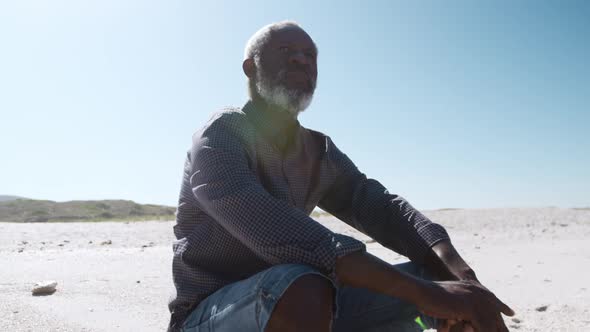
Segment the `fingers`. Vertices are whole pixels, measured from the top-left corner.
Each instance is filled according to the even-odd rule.
[[[478,332],[496,332],[494,328],[495,327],[492,327],[484,325],[474,322],[473,323],[474,329]]]
[[[472,325],[468,322],[455,320],[454,319],[451,319],[447,320],[439,320],[439,323],[437,327],[437,332],[475,332]]]
[[[463,330],[463,332],[475,332],[475,331],[472,325],[468,322],[467,321],[464,325]]]
[[[514,310],[512,309],[496,297],[497,302],[499,306],[499,311],[508,316],[514,316],[515,314]]]
[[[483,290],[484,298],[491,307],[486,310],[492,310],[498,312],[498,316],[502,313],[508,316],[514,316],[515,313],[513,309],[512,309],[502,301],[494,294],[491,291],[480,284],[479,286],[479,290]]]
[[[484,314],[478,315],[471,321],[466,324],[469,325],[469,329],[465,328],[464,327],[463,332],[475,332],[473,331],[482,332],[509,332],[509,331],[505,324],[501,314],[499,312],[491,314],[488,311]]]
[[[514,316],[515,312],[507,305],[492,293],[490,291],[489,293],[491,296],[490,300],[492,304],[498,312],[500,312],[508,316]]]
[[[437,328],[437,332],[450,332],[450,325],[448,320],[439,320]]]
[[[474,332],[473,328],[469,322],[461,321],[463,322],[460,322],[451,328],[450,332]]]
[[[496,316],[496,320],[497,330],[501,332],[509,332],[508,328],[506,326],[500,313]]]
[[[448,331],[451,332],[459,331],[466,332],[509,332],[502,317],[502,313],[508,316],[514,316],[514,311],[498,298],[489,290],[479,283],[471,283],[467,286],[470,290],[469,301],[469,309],[467,313],[467,317],[463,317],[466,321],[460,326],[450,326]]]
[[[467,321],[472,325],[472,329],[478,332],[504,332],[504,330],[498,328],[502,325],[499,325],[498,316],[501,316],[500,312],[497,309],[493,302],[491,302],[489,298],[487,299],[482,299],[482,301],[478,303],[474,303],[472,317]]]
[[[499,298],[483,285],[479,284],[478,286],[491,296],[493,300],[494,305],[497,307],[498,311],[499,311],[508,316],[514,316],[514,310],[512,309],[502,301]]]

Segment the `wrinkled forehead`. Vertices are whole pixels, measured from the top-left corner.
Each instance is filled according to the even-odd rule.
[[[303,49],[307,49],[310,48],[317,52],[317,47],[312,39],[305,31],[298,27],[291,26],[287,26],[271,32],[270,37],[267,43],[266,42],[266,47],[274,47],[282,45],[290,45],[297,46]]]

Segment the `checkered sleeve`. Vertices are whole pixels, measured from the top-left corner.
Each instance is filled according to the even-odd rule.
[[[190,185],[198,206],[235,237],[262,259],[270,264],[293,263],[307,264],[315,267],[328,275],[333,275],[336,259],[351,252],[365,249],[364,244],[350,237],[334,233],[309,217],[306,213],[292,206],[287,202],[275,198],[265,190],[250,167],[250,159],[247,139],[240,133],[242,129],[233,125],[231,120],[218,119],[193,137],[193,144],[190,154]]]
[[[413,207],[401,196],[389,193],[383,185],[374,179],[370,179],[360,172],[350,159],[335,146],[332,141],[328,140],[329,159],[333,168],[340,170],[340,175],[320,202],[319,206],[360,231],[371,237],[384,246],[410,258],[413,261],[422,263],[430,247],[440,241],[449,239],[447,232],[441,225],[434,223]]]

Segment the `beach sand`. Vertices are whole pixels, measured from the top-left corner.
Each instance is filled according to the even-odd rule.
[[[28,224],[0,223],[0,331],[164,331],[169,318],[167,303],[173,289],[171,270],[173,222],[101,222],[97,223],[46,223]],[[516,311],[516,317],[505,319],[511,331],[590,331],[590,249],[585,245],[590,235],[590,209],[529,208],[525,209],[456,209],[424,211],[430,218],[446,227],[456,247],[476,271],[479,279],[499,297]],[[332,217],[326,216],[317,219],[335,231],[354,236],[366,242],[369,251],[391,263],[404,262],[405,258],[390,251]],[[36,281],[53,280],[58,281],[57,292],[47,296],[31,296],[31,290]]]

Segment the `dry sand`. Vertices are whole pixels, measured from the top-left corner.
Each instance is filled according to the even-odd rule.
[[[168,320],[167,301],[173,289],[171,278],[171,260],[172,222],[104,222],[100,223],[0,224],[0,331],[164,331]],[[441,210],[424,213],[447,228],[455,245],[477,272],[479,279],[517,312],[516,317],[505,320],[512,331],[590,331],[590,251],[586,245],[590,232],[590,209],[537,209]],[[390,263],[403,262],[404,258],[380,246],[332,217],[321,217],[320,221],[334,230],[355,236],[368,242],[368,250]],[[53,295],[32,297],[31,288],[36,282],[49,279],[58,281],[57,291]],[[110,239],[111,244],[100,244]]]

